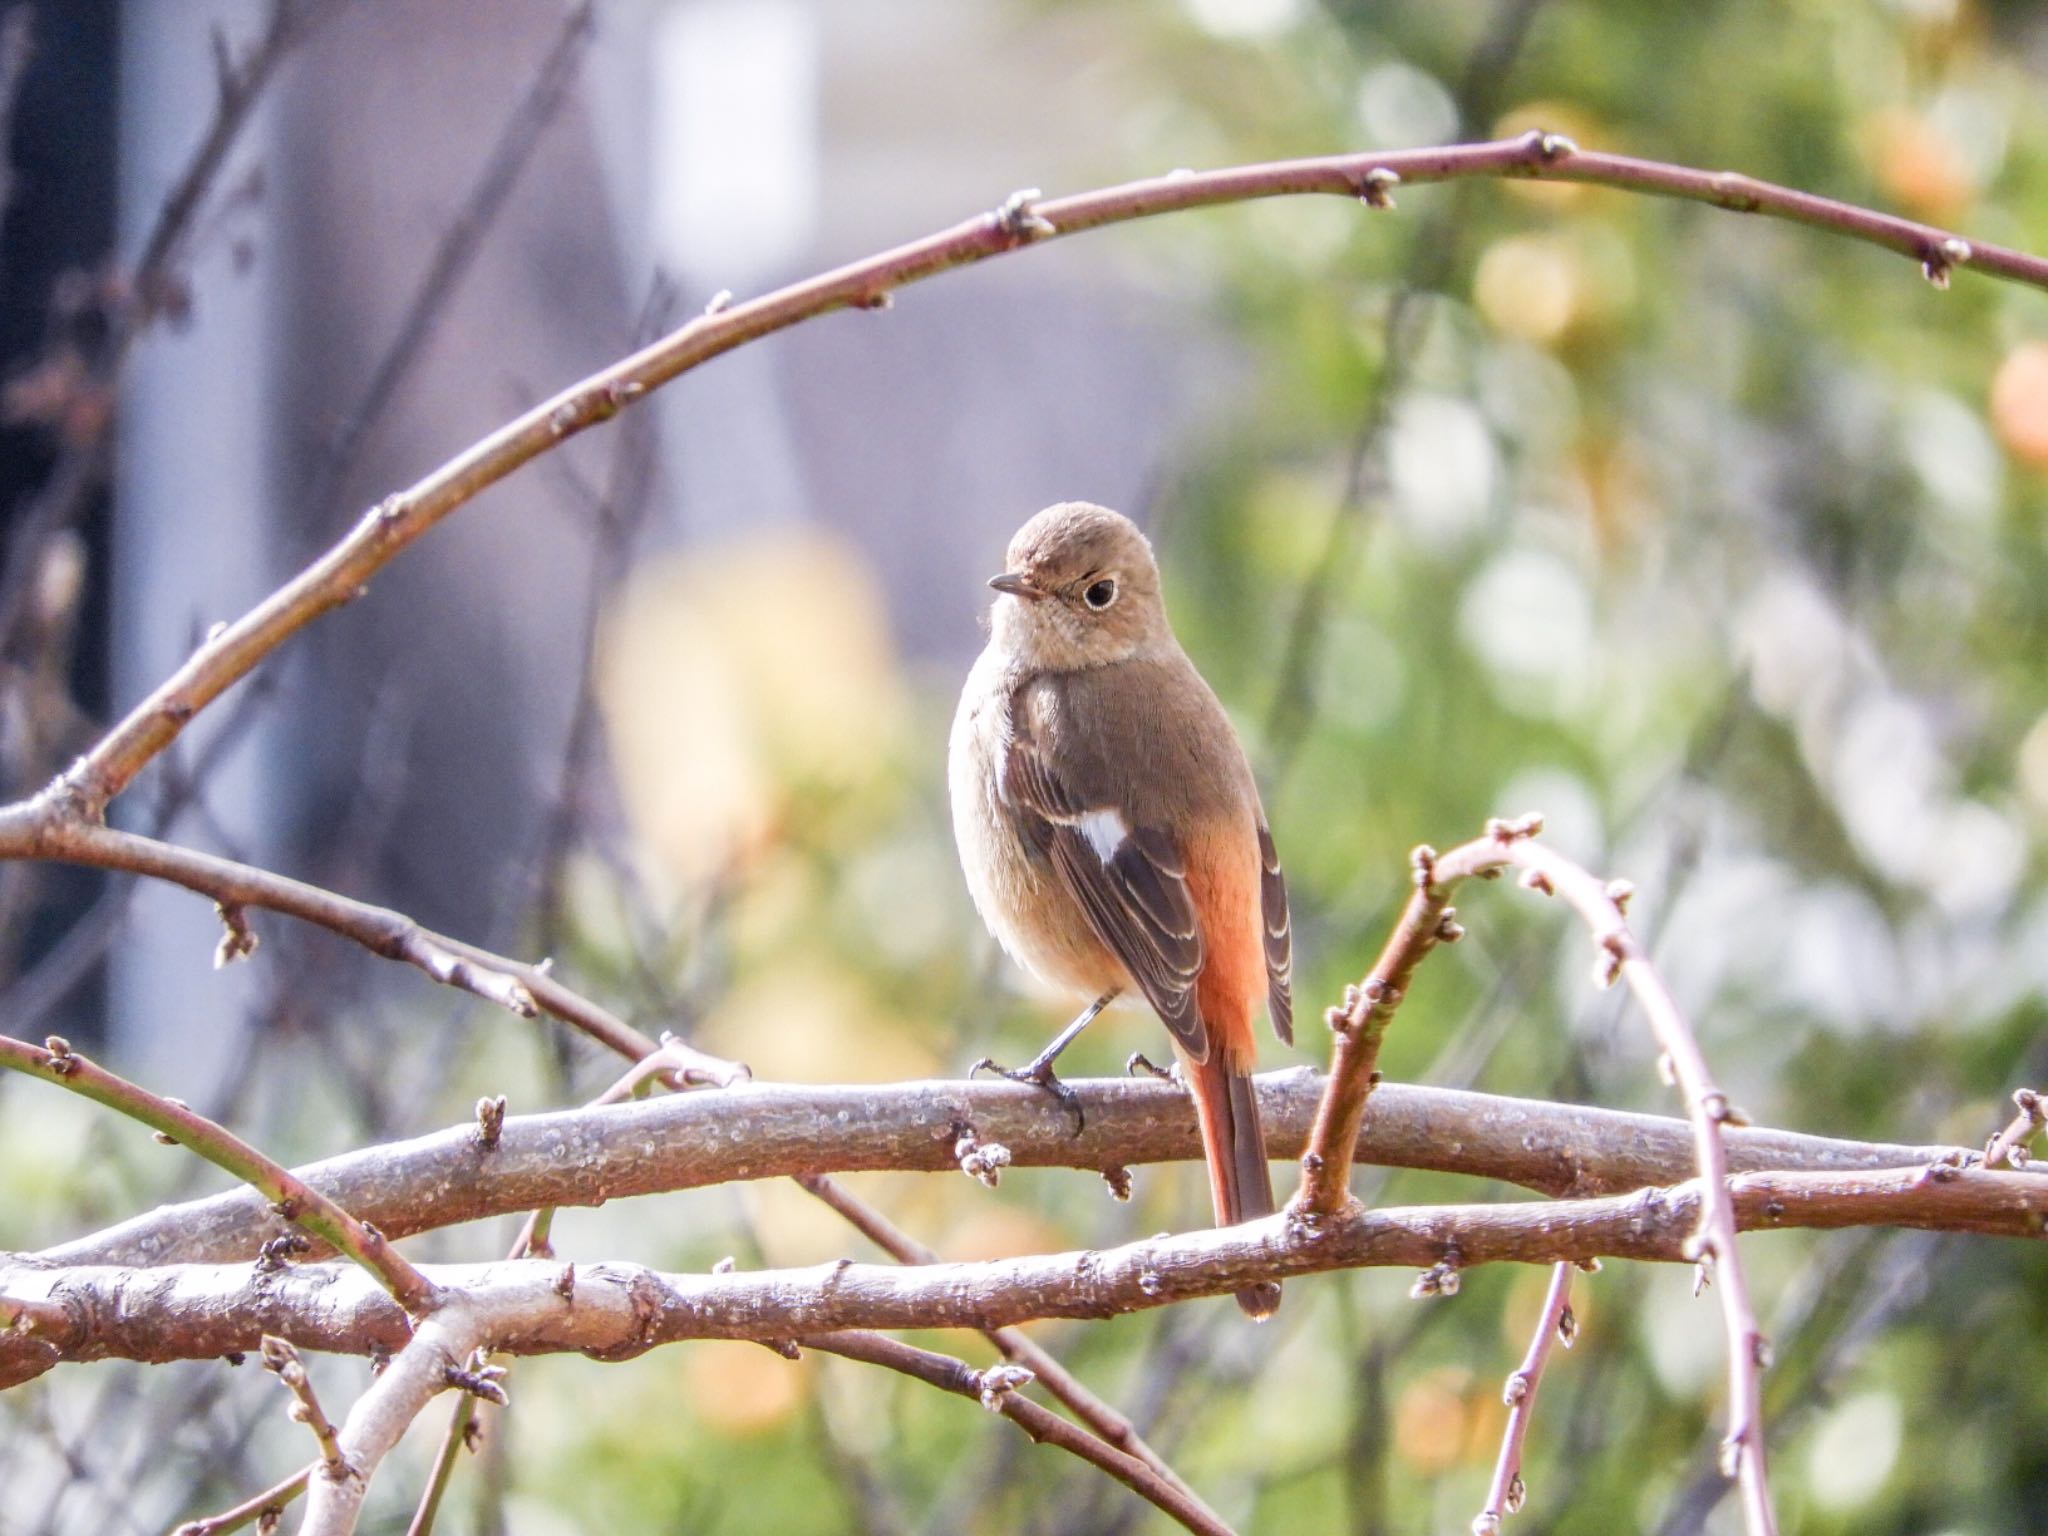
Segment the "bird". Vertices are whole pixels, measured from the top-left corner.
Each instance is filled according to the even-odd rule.
[[[1088,502],[1062,502],[1037,513],[1014,536],[994,588],[988,639],[964,686],[949,739],[949,796],[959,859],[977,911],[1007,954],[1044,982],[1088,1004],[1029,1066],[1003,1075],[1066,1093],[1051,1069],[1060,1051],[1112,1002],[1144,1000],[1164,1023],[1197,1111],[1218,1226],[1269,1216],[1276,1208],[1253,1081],[1261,1006],[1282,1042],[1292,1044],[1292,943],[1286,881],[1248,760],[1222,704],[1178,643],[1165,608],[1152,545],[1129,518]],[[1235,1293],[1241,1309],[1261,1320],[1278,1308],[1279,1285],[1265,1281]]]

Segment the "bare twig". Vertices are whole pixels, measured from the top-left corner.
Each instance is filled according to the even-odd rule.
[[[53,1035],[43,1048],[0,1035],[0,1067],[51,1081],[153,1128],[161,1139],[185,1146],[257,1190],[285,1222],[313,1234],[375,1276],[407,1311],[416,1315],[428,1310],[440,1299],[434,1287],[373,1225],[363,1223],[323,1194],[216,1123],[174,1100],[157,1095],[113,1074],[71,1050],[68,1043]]]
[[[460,210],[441,235],[389,346],[378,362],[354,410],[334,434],[317,467],[315,485],[306,497],[315,526],[322,524],[340,482],[432,334],[437,321],[577,79],[594,27],[593,0],[582,0],[568,14],[526,92],[504,124]]]
[[[363,594],[371,577],[430,527],[518,468],[689,370],[753,340],[833,310],[874,307],[896,288],[1044,240],[1169,212],[1282,195],[1317,194],[1359,198],[1381,172],[1412,184],[1494,175],[1588,182],[1792,220],[1906,254],[1941,281],[1958,265],[2048,289],[2048,259],[1963,239],[1947,231],[1731,173],[1717,173],[1580,149],[1559,135],[1533,132],[1516,139],[1420,150],[1328,157],[1156,178],[1060,199],[1005,207],[942,232],[762,296],[699,315],[669,336],[545,401],[366,514],[353,531],[255,608],[211,637],[45,793],[65,815],[93,819],[200,711],[307,623]]]
[[[1472,1524],[1473,1536],[1495,1536],[1504,1517],[1521,1509],[1526,1493],[1522,1472],[1524,1442],[1552,1342],[1571,1345],[1575,1331],[1569,1300],[1575,1264],[1561,1262],[1555,1265],[1528,1351],[1519,1367],[1508,1378],[1503,1396],[1509,1412],[1500,1452],[1485,1505]]]
[[[318,1443],[321,1453],[318,1469],[329,1479],[338,1480],[349,1477],[351,1470],[339,1446],[336,1429],[323,1411],[306,1369],[295,1348],[286,1340],[266,1334],[260,1342],[260,1355],[265,1367],[277,1375],[294,1396],[295,1402],[290,1416],[297,1422],[305,1423]]]
[[[275,1517],[304,1492],[315,1467],[309,1465],[270,1488],[216,1515],[183,1523],[172,1532],[172,1536],[223,1536],[265,1516]]]
[[[2024,1167],[2029,1161],[2028,1144],[2048,1120],[2048,1097],[2035,1090],[2020,1087],[2011,1095],[2017,1111],[2012,1121],[1988,1142],[1983,1155],[1984,1167],[1996,1167],[2002,1162],[2013,1168]]]
[[[1095,1435],[1123,1454],[1149,1467],[1155,1476],[1176,1490],[1181,1499],[1220,1524],[1220,1520],[1176,1471],[1142,1437],[1127,1416],[1086,1387],[1064,1364],[1019,1328],[998,1327],[981,1330],[1007,1360],[1028,1370],[1046,1391],[1070,1409]],[[797,1183],[840,1214],[901,1264],[926,1265],[939,1262],[938,1254],[895,1226],[884,1214],[856,1198],[834,1179],[820,1175],[799,1175]]]
[[[1230,1528],[1198,1501],[1190,1499],[1179,1479],[1163,1479],[1152,1464],[1126,1453],[1023,1396],[1021,1389],[1033,1379],[1031,1371],[1013,1364],[978,1370],[960,1360],[864,1330],[805,1336],[801,1346],[894,1369],[940,1389],[969,1398],[1017,1423],[1032,1440],[1061,1448],[1095,1466],[1145,1498],[1186,1529],[1212,1536],[1230,1536]]]
[[[317,25],[343,8],[348,1],[272,0],[263,30],[238,60],[216,34],[216,95],[213,113],[192,154],[166,192],[125,283],[125,297],[108,305],[108,334],[88,388],[111,399],[139,339],[166,313],[182,307],[185,287],[183,272],[196,222],[263,95],[287,57]],[[111,463],[112,412],[98,417],[98,428],[66,451],[29,508],[8,531],[6,566],[9,571],[28,571],[38,563],[31,556],[54,531],[71,526],[105,482]],[[12,581],[0,603],[0,633],[12,633],[28,595],[26,585]]]
[[[546,1012],[632,1059],[655,1051],[657,1043],[555,979],[544,966],[524,964],[426,929],[404,914],[348,898],[333,891],[235,861],[91,822],[51,816],[34,801],[0,809],[0,857],[33,857],[142,874],[183,886],[212,899],[223,908],[272,910],[327,928],[386,958],[412,964],[438,982],[468,992],[527,1018]],[[731,1068],[706,1057],[704,1070],[719,1078]]]
[[[1519,867],[1526,887],[1565,899],[1591,927],[1599,952],[1595,980],[1602,986],[1624,981],[1643,1007],[1668,1069],[1685,1097],[1703,1193],[1700,1230],[1689,1240],[1690,1257],[1713,1268],[1719,1290],[1730,1359],[1730,1426],[1726,1444],[1729,1473],[1739,1478],[1749,1529],[1757,1536],[1773,1536],[1776,1526],[1769,1499],[1761,1414],[1761,1373],[1768,1347],[1755,1318],[1737,1253],[1723,1126],[1739,1119],[1713,1081],[1694,1034],[1625,921],[1628,882],[1604,882],[1534,840],[1541,817],[1490,822],[1486,836],[1440,857],[1429,849],[1416,851],[1416,890],[1379,966],[1344,1011],[1331,1011],[1339,1037],[1337,1061],[1305,1162],[1296,1210],[1312,1224],[1344,1198],[1355,1127],[1372,1087],[1370,1065],[1391,1010],[1414,967],[1432,946],[1462,930],[1443,930],[1450,893],[1465,879]]]
[[[1344,1006],[1327,1011],[1326,1019],[1335,1036],[1330,1077],[1302,1161],[1303,1181],[1292,1208],[1309,1222],[1323,1220],[1347,1200],[1349,1171],[1364,1119],[1366,1103],[1378,1081],[1376,1065],[1381,1039],[1405,994],[1415,968],[1438,943],[1450,941],[1461,933],[1449,902],[1450,887],[1437,880],[1434,851],[1424,845],[1411,855],[1414,891],[1374,967],[1362,984],[1347,989]]]
[[[455,1407],[408,1530],[408,1536],[429,1536],[460,1451],[473,1444],[481,1395],[465,1391]],[[683,1089],[693,1070],[705,1057],[666,1035],[659,1049],[635,1063],[587,1107],[596,1108],[619,1103],[635,1097],[647,1083],[658,1080],[677,1090]],[[553,1256],[547,1237],[555,1210],[553,1206],[532,1210],[508,1252],[508,1260]],[[478,1143],[485,1151],[496,1151],[502,1142],[506,1102],[499,1096],[478,1101]]]

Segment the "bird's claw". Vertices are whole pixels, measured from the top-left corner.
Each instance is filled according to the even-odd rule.
[[[985,1055],[969,1068],[970,1078],[985,1071],[1023,1085],[1036,1087],[1051,1094],[1061,1106],[1073,1114],[1075,1122],[1075,1136],[1079,1137],[1085,1128],[1085,1111],[1078,1093],[1055,1074],[1051,1060],[1039,1059],[1020,1069],[1006,1068]]]
[[[1135,1052],[1128,1058],[1125,1068],[1127,1076],[1136,1076],[1142,1073],[1161,1080],[1184,1085],[1177,1063],[1172,1067],[1163,1068],[1154,1063],[1142,1052]]]

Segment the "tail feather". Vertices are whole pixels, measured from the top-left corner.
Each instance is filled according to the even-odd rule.
[[[1256,1096],[1251,1075],[1233,1070],[1213,1056],[1206,1064],[1185,1066],[1194,1094],[1209,1173],[1216,1220],[1221,1227],[1272,1215],[1275,1203]],[[1280,1286],[1268,1280],[1235,1292],[1238,1305],[1249,1316],[1262,1320],[1278,1309]]]

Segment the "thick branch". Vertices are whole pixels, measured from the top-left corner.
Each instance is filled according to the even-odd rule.
[[[487,1324],[465,1297],[444,1307],[420,1324],[413,1336],[394,1347],[395,1356],[352,1408],[338,1440],[345,1463],[344,1475],[334,1476],[323,1469],[310,1479],[302,1536],[348,1536],[355,1528],[370,1481],[378,1467],[431,1399],[448,1388],[486,1335]]]
[[[459,1309],[477,1325],[470,1345],[517,1354],[579,1351],[610,1360],[688,1338],[784,1339],[843,1329],[991,1328],[1047,1317],[1100,1318],[1226,1293],[1254,1283],[1344,1268],[1546,1263],[1603,1257],[1686,1262],[1702,1208],[1697,1184],[1599,1199],[1342,1211],[1318,1229],[1282,1214],[1232,1228],[1158,1237],[1106,1250],[919,1267],[836,1262],[798,1270],[672,1275],[621,1262],[577,1265],[542,1260],[425,1267],[429,1278],[456,1299],[429,1322]],[[304,1265],[253,1282],[248,1266],[62,1267],[25,1259],[0,1268],[0,1297],[30,1304],[16,1330],[0,1337],[0,1386],[34,1375],[50,1360],[207,1358],[255,1348],[266,1331],[306,1348],[356,1354],[403,1349],[413,1332],[404,1310],[354,1266]],[[1864,1173],[1752,1173],[1730,1180],[1735,1214],[1742,1228],[1774,1230],[1889,1225],[2039,1238],[2048,1227],[2048,1180],[2020,1173],[1943,1166]],[[68,1323],[54,1334],[47,1306],[61,1305]],[[342,1449],[360,1466],[346,1429]]]
[[[572,1206],[744,1180],[870,1170],[953,1170],[957,1127],[1008,1147],[1014,1167],[1113,1169],[1202,1156],[1192,1109],[1181,1089],[1150,1079],[1073,1080],[1086,1114],[1085,1131],[1075,1136],[1072,1116],[1040,1091],[1007,1083],[955,1080],[852,1086],[749,1083],[720,1093],[675,1095],[637,1103],[508,1117],[489,1146],[474,1123],[309,1164],[299,1176],[393,1237],[551,1204]],[[1378,1090],[1357,1150],[1367,1162],[1500,1178],[1556,1197],[1605,1194],[1682,1181],[1695,1169],[1688,1127],[1676,1119],[1411,1085],[1387,1084]],[[157,1264],[248,1259],[286,1230],[258,1195],[239,1190],[165,1207],[45,1251],[42,1259],[67,1264]],[[1960,1148],[1852,1142],[1766,1129],[1729,1128],[1729,1156],[1736,1169],[1797,1168],[1819,1171],[1921,1167],[1966,1155]],[[1270,1156],[1298,1157],[1327,1079],[1302,1067],[1257,1079]]]

